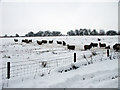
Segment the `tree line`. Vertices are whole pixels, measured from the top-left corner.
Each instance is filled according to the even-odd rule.
[[[72,36],[81,35],[79,36],[88,35],[120,35],[120,31],[116,32],[118,31],[113,30],[109,30],[105,32],[105,30],[99,30],[99,33],[96,29],[90,30],[92,29],[78,29],[80,30],[77,29],[73,31],[73,30],[68,31],[67,34],[67,35]]]
[[[118,31],[113,30],[109,30],[105,32],[105,30],[99,30],[99,33],[96,29],[92,29],[94,30],[83,28],[85,29],[79,29],[71,30],[67,32],[67,36],[80,36],[87,35],[85,36],[89,35],[87,36],[93,35],[91,36],[100,35],[120,35],[120,31],[116,32]],[[66,36],[64,35],[59,31],[52,31],[46,30],[48,31],[39,31],[36,33],[35,33],[31,31],[24,35],[23,37],[33,37],[44,36],[42,37],[47,36]],[[6,33],[4,37],[21,37],[17,34],[14,36],[7,36],[7,35]]]
[[[51,31],[53,32],[49,31],[40,31],[36,33],[35,33],[31,31],[32,32],[27,32],[29,33],[25,34],[26,37],[30,37],[41,36],[62,36],[62,33],[59,31]]]

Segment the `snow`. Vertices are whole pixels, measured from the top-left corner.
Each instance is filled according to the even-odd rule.
[[[23,43],[20,41],[25,38],[22,37],[18,38],[19,42],[14,42],[14,38],[1,38],[0,47],[1,48],[0,53],[0,76],[1,74],[0,83],[0,87],[3,88],[118,88],[118,59],[120,58],[119,53],[114,51],[112,47],[115,43],[118,43],[118,36],[63,36],[59,37],[26,37],[27,40],[32,38],[33,42],[29,44]],[[84,51],[82,47],[86,44],[90,44],[92,42],[97,43],[101,42],[102,43],[106,43],[107,45],[111,45],[110,53],[110,57],[107,57],[106,53],[106,49],[97,47],[90,50]],[[58,40],[60,41],[64,41],[68,44],[76,46],[75,50],[68,50],[66,46],[59,45],[55,42]],[[6,79],[6,64],[7,62],[11,62],[11,77],[10,79]],[[50,40],[54,40],[52,44],[46,43],[48,44],[39,45],[35,42],[38,40],[43,40],[43,39],[48,41]],[[74,60],[74,54],[75,52],[77,56],[77,60],[76,62],[72,61]],[[97,41],[98,38],[102,39],[100,40],[102,41]],[[46,66],[43,65],[43,62],[46,63]],[[97,55],[93,55],[93,53],[95,54]],[[90,64],[87,63],[90,62]],[[76,68],[73,67],[78,67]]]
[[[10,84],[10,88],[14,88],[16,87],[21,88],[19,87],[26,88],[28,87],[33,88],[33,87],[40,88],[44,88],[42,87],[51,88],[64,88],[62,87],[69,88],[76,88],[74,87],[80,88],[80,87],[84,88],[88,87],[86,88],[92,88],[92,87],[96,88],[100,88],[102,87],[106,88],[108,87],[113,88],[111,87],[116,88],[117,86],[118,80],[117,78],[112,80],[112,76],[118,75],[117,74],[117,60],[110,60],[112,61],[108,61],[97,63],[95,65],[93,64],[86,67],[83,67],[75,70],[69,71],[71,72],[66,72],[62,73],[54,72],[50,74],[43,77],[38,77],[35,79],[33,79],[33,78],[26,81],[20,82],[19,80],[17,83],[14,81],[18,81],[17,80],[13,80],[12,84]],[[116,67],[111,67],[111,65],[113,65]],[[112,83],[113,83],[112,85],[114,86],[111,86],[111,82]],[[101,64],[103,67],[103,68],[101,68]],[[85,78],[85,80],[82,79]],[[111,81],[115,81],[113,82]],[[96,67],[98,68],[95,68]],[[104,70],[103,69],[104,67]]]

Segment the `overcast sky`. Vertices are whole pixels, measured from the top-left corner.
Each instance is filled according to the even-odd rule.
[[[48,0],[50,1],[46,0],[2,0],[0,4],[1,4],[2,12],[2,20],[1,24],[2,26],[1,30],[0,35],[6,35],[4,34],[10,35],[14,35],[17,33],[21,35],[24,35],[30,31],[37,32],[41,30],[43,31],[48,30],[53,31],[60,31],[64,34],[66,34],[67,31],[72,30],[83,28],[97,29],[97,30],[101,29],[108,30],[112,29],[114,30],[118,30],[118,0],[74,0]]]

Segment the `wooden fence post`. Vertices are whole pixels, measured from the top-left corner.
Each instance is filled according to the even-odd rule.
[[[7,79],[10,79],[10,62],[7,62]]]
[[[107,57],[109,57],[109,49],[107,49]]]
[[[74,53],[74,62],[76,62],[76,53]]]

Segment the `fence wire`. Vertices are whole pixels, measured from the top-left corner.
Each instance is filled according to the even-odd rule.
[[[10,64],[10,78],[20,77],[24,76],[22,77],[29,75],[35,75],[37,74],[41,75],[45,74],[49,74],[51,70],[55,69],[57,67],[65,65],[72,63],[73,59],[72,61],[73,55],[69,55],[71,56],[59,57],[49,58],[48,60],[38,59],[34,60],[18,61],[11,61]],[[2,80],[8,79],[7,78],[7,62],[3,62],[2,64],[2,68],[1,66],[0,70],[2,70]]]
[[[47,74],[49,74],[52,70],[56,68],[56,67],[65,66],[74,62],[74,55],[72,52],[71,55],[70,53],[68,57],[68,55],[64,55],[64,57],[60,56],[50,58],[46,60],[47,59],[38,59],[32,60],[16,61],[11,61],[10,64],[10,78],[21,77],[32,75],[34,76],[38,74],[42,76],[42,75]],[[77,61],[78,63],[78,61],[80,62],[85,61],[85,63],[88,59],[88,61],[93,60],[91,61],[96,62],[96,58],[99,58],[95,56],[93,57],[94,56],[90,57],[89,56],[85,58],[84,58],[82,54],[77,53],[76,57]],[[7,78],[7,62],[3,62],[2,64],[2,68],[1,66],[0,70],[2,73],[2,80],[6,80]],[[102,53],[98,53],[99,55],[96,55],[99,56],[100,54],[101,57],[102,58],[98,60],[100,60],[105,56],[101,56],[104,55]],[[116,54],[115,52],[114,54]]]

